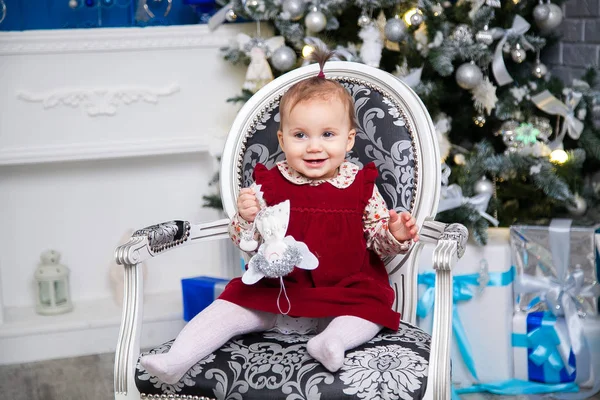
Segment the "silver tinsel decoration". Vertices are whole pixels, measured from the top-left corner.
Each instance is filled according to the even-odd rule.
[[[276,50],[271,57],[271,63],[273,67],[279,71],[284,72],[292,69],[296,62],[297,58],[295,51],[291,48],[287,46],[281,46]]]
[[[300,264],[303,258],[298,248],[297,247],[289,246],[284,252],[280,259],[273,261],[269,261],[260,253],[255,254],[250,260],[249,265],[268,278],[275,278],[282,277],[292,272],[295,266]]]
[[[304,21],[306,26],[309,31],[317,33],[322,31],[327,25],[327,21],[326,17],[322,12],[315,8],[307,14]]]
[[[284,0],[282,6],[282,10],[288,14],[290,19],[294,21],[301,19],[304,14],[306,7],[306,3],[302,0]]]
[[[471,62],[462,64],[456,71],[456,79],[457,83],[461,88],[469,90],[474,88],[481,83],[483,78],[483,74],[481,70],[475,64]]]
[[[511,50],[511,57],[515,63],[522,63],[526,58],[526,51],[521,47],[519,43],[515,44],[515,48]]]
[[[475,183],[474,188],[475,193],[480,194],[486,194],[493,195],[493,184],[487,177],[483,176],[480,180]]]
[[[561,24],[563,17],[562,9],[554,3],[550,3],[546,5],[548,6],[549,12],[547,19],[540,21],[536,21],[536,24],[540,30],[541,34],[546,34],[550,33]]]
[[[455,41],[460,45],[469,45],[473,44],[473,36],[471,28],[465,24],[461,24],[456,27],[452,33],[451,38]]]
[[[406,26],[404,22],[399,18],[392,18],[387,20],[384,30],[384,34],[386,39],[393,42],[399,42],[403,39],[406,34]]]

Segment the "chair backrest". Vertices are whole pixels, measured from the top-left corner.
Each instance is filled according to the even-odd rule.
[[[376,183],[389,208],[399,211],[409,210],[421,226],[425,220],[433,219],[437,210],[441,178],[439,151],[434,127],[428,112],[418,96],[405,84],[387,72],[358,63],[338,61],[326,62],[325,72],[326,78],[340,81],[354,97],[358,127],[355,146],[348,156],[348,160],[361,166],[373,161],[380,172]],[[220,174],[221,194],[225,211],[230,218],[234,215],[237,196],[240,188],[249,186],[252,182],[252,172],[257,163],[265,164],[269,168],[285,158],[279,146],[276,135],[279,125],[279,101],[287,89],[296,82],[316,75],[319,69],[317,63],[288,72],[268,84],[255,94],[242,108],[235,119],[226,142],[222,157]],[[416,306],[416,260],[421,246],[415,246],[409,254],[384,260],[397,296],[394,308],[403,314],[403,319],[414,323]]]

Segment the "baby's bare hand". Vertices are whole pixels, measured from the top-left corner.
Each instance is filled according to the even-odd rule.
[[[402,242],[411,239],[415,242],[419,241],[418,228],[415,218],[411,216],[411,214],[405,211],[398,215],[395,210],[390,210],[390,216],[388,224],[390,232],[399,242]]]
[[[249,222],[253,222],[256,216],[260,209],[260,204],[253,190],[249,188],[244,188],[240,190],[240,194],[237,200],[238,213],[244,220]]]

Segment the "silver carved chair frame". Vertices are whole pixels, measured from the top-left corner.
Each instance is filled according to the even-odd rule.
[[[390,208],[411,210],[419,225],[421,240],[406,254],[384,259],[396,296],[395,309],[402,314],[402,324],[414,325],[416,320],[418,259],[423,243],[436,243],[432,263],[436,276],[433,332],[431,336],[428,363],[422,399],[450,399],[450,350],[452,307],[452,267],[463,254],[468,233],[464,226],[433,221],[439,200],[441,179],[440,156],[434,127],[428,112],[419,98],[409,87],[392,75],[378,69],[357,63],[334,61],[326,64],[325,73],[328,78],[340,80],[355,97],[360,128],[357,136],[367,141],[359,154],[349,153],[349,159],[360,164],[378,157],[376,146],[371,146],[368,141],[386,142],[372,135],[374,121],[386,114],[382,109],[365,109],[365,102],[358,97],[379,91],[388,110],[386,116],[391,122],[384,130],[403,132],[405,140],[394,142],[387,168],[384,162],[379,162],[381,180],[376,183]],[[125,275],[123,313],[115,357],[114,380],[115,399],[126,400],[151,398],[162,399],[212,399],[213,396],[190,394],[141,394],[136,382],[142,325],[143,299],[142,261],[172,249],[208,240],[228,239],[227,228],[229,222],[227,218],[209,223],[195,224],[185,221],[170,221],[136,231],[128,242],[116,249],[116,261],[123,266]],[[237,195],[240,188],[248,185],[253,167],[259,161],[270,167],[283,157],[274,146],[270,151],[265,144],[256,145],[255,140],[277,112],[279,100],[286,89],[298,81],[318,74],[318,65],[309,65],[290,72],[269,83],[246,103],[234,121],[223,152],[220,173],[221,194],[225,212],[230,219],[234,214]],[[407,184],[398,177],[407,173],[411,176]]]

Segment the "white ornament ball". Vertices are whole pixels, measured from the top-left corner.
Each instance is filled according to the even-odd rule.
[[[540,78],[544,77],[547,73],[548,72],[548,68],[542,63],[538,61],[533,65],[532,70],[532,72],[533,76],[539,79]]]
[[[547,4],[539,4],[534,8],[533,13],[533,17],[536,23],[545,22],[548,18],[550,13],[550,9]]]
[[[322,31],[326,26],[327,22],[326,17],[321,11],[317,11],[313,10],[306,15],[305,20],[305,24],[308,30],[316,33]]]
[[[271,57],[271,63],[275,69],[279,71],[284,72],[292,69],[296,62],[297,58],[296,52],[291,48],[287,46],[281,46],[275,51]]]
[[[570,206],[570,205],[566,207],[567,209],[572,215],[577,216],[581,216],[585,214],[587,210],[587,203],[585,199],[578,194],[575,194],[574,199],[575,206]]]
[[[494,188],[493,187],[493,183],[488,179],[484,176],[481,179],[475,183],[474,189],[475,193],[480,194],[486,194],[493,195]]]
[[[386,21],[384,30],[384,34],[386,39],[394,42],[400,42],[405,37],[406,33],[406,26],[402,20],[398,18],[392,18]]]
[[[237,15],[233,9],[229,9],[226,13],[225,15],[225,19],[229,22],[233,22],[237,19]]]
[[[253,239],[249,240],[243,239],[241,239],[240,244],[240,249],[246,252],[250,252],[256,250],[258,247],[258,242]]]
[[[357,22],[359,27],[365,27],[371,23],[371,17],[370,19],[368,15],[362,14],[358,19],[358,21]]]
[[[457,83],[461,88],[469,90],[474,88],[481,83],[483,78],[483,74],[481,70],[473,63],[465,63],[458,68],[456,72],[456,79]]]
[[[547,19],[540,21],[536,21],[536,24],[540,30],[542,34],[547,34],[556,28],[561,24],[563,17],[562,9],[555,4],[551,3],[546,5],[549,9],[549,13]]]
[[[301,19],[304,14],[306,7],[306,3],[302,0],[285,0],[282,5],[282,10],[289,14],[291,20],[297,21],[297,20]]]
[[[74,9],[75,7],[76,9],[78,5],[78,1],[76,0],[70,0],[69,2],[69,6]]]
[[[420,12],[416,12],[410,16],[410,22],[411,26],[413,26],[418,27],[423,21],[423,16]]]
[[[518,43],[515,48],[511,50],[511,57],[515,63],[522,63],[526,58],[526,52]]]

